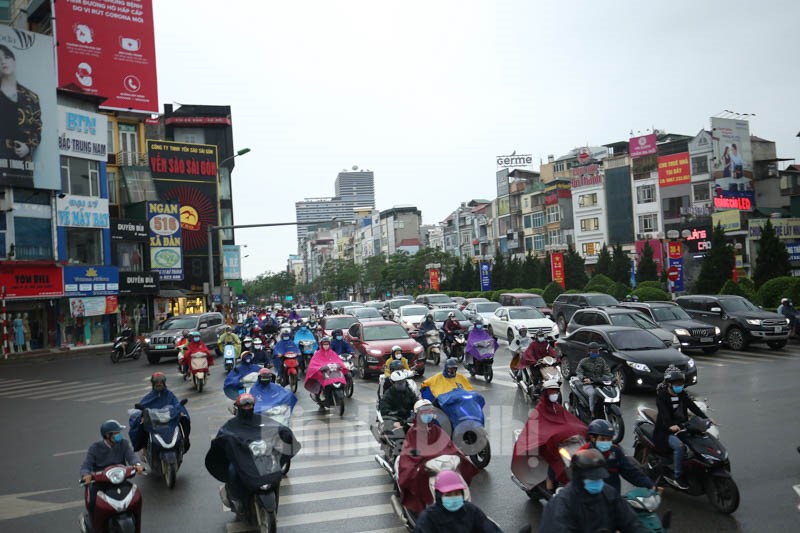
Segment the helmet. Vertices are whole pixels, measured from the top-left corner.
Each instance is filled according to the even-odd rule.
[[[596,342],[592,342],[591,341],[587,347],[587,352],[596,352],[600,350],[600,344]]]
[[[181,335],[183,338],[187,338],[188,337],[190,333],[189,330],[185,329],[183,331],[182,329]]]
[[[100,435],[104,438],[110,433],[114,433],[121,432],[126,427],[121,425],[118,421],[112,419],[104,421],[100,428]]]
[[[448,318],[455,318],[455,316],[454,312],[449,312],[448,314]]]
[[[245,337],[242,341],[243,344],[252,343],[253,341],[254,340],[250,337]]]
[[[255,405],[255,400],[254,396],[248,393],[241,393],[237,398],[235,402],[235,407],[241,407],[246,405],[253,406]]]
[[[605,459],[601,452],[596,449],[591,448],[579,451],[572,457],[571,465],[572,469],[573,479],[579,478],[582,479],[604,479],[609,477]]]
[[[780,302],[781,304],[785,304],[790,301],[789,300],[789,299],[784,297],[784,299],[783,297]]]
[[[680,381],[685,381],[685,375],[681,370],[671,364],[666,370],[664,376],[664,382],[670,383]]]
[[[403,362],[398,360],[395,360],[390,363],[390,371],[393,372],[397,370],[403,370],[404,368]]]
[[[393,383],[395,383],[405,381],[406,377],[406,374],[401,370],[396,370],[391,373],[390,378]]]
[[[201,336],[199,332],[194,330],[189,332],[189,337],[194,338],[198,338]]]
[[[561,387],[561,383],[556,378],[552,378],[545,381],[542,385],[542,389],[543,391],[549,389],[559,389],[559,391]]]
[[[402,353],[402,348],[398,345],[394,345],[391,349],[391,353],[393,354],[397,351],[401,351]]]
[[[329,336],[323,336],[320,340],[320,344],[326,343],[330,344],[331,340]]]
[[[241,360],[246,363],[251,364],[254,357],[251,351],[244,351],[241,355]]]
[[[609,437],[614,437],[614,431],[606,420],[602,419],[594,419],[588,426],[588,434],[593,435]]]
[[[153,386],[157,383],[161,383],[166,384],[166,375],[161,372],[156,372],[151,375],[150,381]]]
[[[231,332],[232,330],[231,326],[230,325],[226,325],[225,327],[225,331],[227,332]]]
[[[415,402],[413,409],[415,413],[417,413],[422,410],[433,409],[433,403],[426,399],[422,399]]]
[[[474,323],[474,327],[478,329],[482,329],[484,324],[483,325],[483,320],[479,318]]]
[[[453,358],[449,358],[445,361],[443,373],[446,377],[455,377],[457,370],[459,364],[457,359]]]
[[[263,344],[262,340],[258,337],[253,340],[253,344],[256,346],[259,346]]]
[[[437,474],[435,481],[435,489],[437,492],[444,493],[460,490],[466,490],[466,485],[461,476],[457,472],[450,470],[443,470]]]
[[[266,367],[259,370],[258,375],[258,381],[261,383],[275,383],[275,376],[271,369]]]
[[[518,333],[522,336],[527,336],[527,332],[528,332],[527,328],[524,326],[520,326],[518,329]]]

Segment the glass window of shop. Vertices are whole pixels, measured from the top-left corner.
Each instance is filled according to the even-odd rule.
[[[69,194],[85,196],[100,196],[99,169],[99,163],[95,161],[64,156],[61,156],[61,167],[62,191]]]
[[[33,189],[19,188],[14,188],[13,193],[15,203],[20,203],[38,205],[50,205],[51,201],[51,195],[50,191]]]
[[[52,233],[51,218],[14,217],[14,232],[15,258],[18,260],[53,260]]]
[[[144,243],[138,242],[118,242],[113,245],[114,251],[114,264],[118,266],[121,271],[125,271],[140,272],[144,271],[143,259],[144,255]]]
[[[65,228],[65,236],[67,252],[67,259],[69,263],[96,265],[103,265],[102,242],[102,229]]]

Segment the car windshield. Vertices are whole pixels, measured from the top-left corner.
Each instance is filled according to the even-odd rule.
[[[612,296],[603,294],[594,294],[586,296],[586,300],[589,306],[593,307],[602,306],[606,306],[615,305],[619,303],[617,299]]]
[[[295,310],[296,314],[302,318],[307,318],[311,316],[311,310],[309,309],[299,309]]]
[[[519,305],[533,307],[546,307],[545,301],[541,296],[535,295],[530,295],[532,296],[518,297]]]
[[[379,310],[383,308],[384,304],[383,302],[371,302],[366,304],[364,304],[368,307],[370,307],[374,309]]]
[[[454,303],[449,296],[441,294],[436,295],[429,295],[427,298],[429,303],[433,304]]]
[[[398,324],[388,324],[369,327],[365,326],[363,329],[363,337],[364,341],[374,341],[391,340],[408,339],[409,337],[404,328]]]
[[[395,300],[390,302],[390,308],[394,310],[399,308],[403,306],[412,304],[414,302],[411,300]]]
[[[630,313],[610,314],[611,323],[616,326],[620,326],[635,327],[645,329],[653,329],[658,326],[637,312]]]
[[[691,318],[680,306],[671,306],[669,307],[657,308],[653,308],[652,311],[657,321],[684,320],[690,320]]]
[[[361,318],[382,318],[382,316],[375,308],[369,307],[365,307],[363,308],[352,309],[351,311],[356,317]]]
[[[484,303],[478,303],[475,308],[478,313],[493,313],[500,305],[496,303],[492,302],[488,302]]]
[[[192,330],[197,328],[198,322],[198,318],[187,318],[175,317],[169,319],[161,325],[160,330],[168,330],[185,329]]]
[[[357,319],[355,317],[347,316],[345,317],[335,317],[327,319],[325,323],[325,329],[331,330],[340,329],[344,330],[349,328],[353,324],[357,323]]]
[[[544,318],[543,314],[537,310],[532,308],[520,308],[518,309],[509,309],[509,315],[510,319],[515,320],[535,319],[539,319]]]
[[[614,347],[619,350],[637,350],[660,349],[664,349],[664,344],[660,339],[650,332],[642,330],[624,330],[622,331],[613,331],[608,333],[609,338]]]
[[[461,321],[467,320],[466,318],[460,310],[442,310],[434,312],[434,322],[444,322],[448,317],[449,313],[453,313],[456,320]]]
[[[419,316],[427,314],[429,310],[426,306],[412,306],[414,307],[409,306],[410,307],[405,307],[400,309],[401,316]]]
[[[745,298],[731,298],[721,300],[722,307],[727,313],[745,311],[760,311],[760,309]]]

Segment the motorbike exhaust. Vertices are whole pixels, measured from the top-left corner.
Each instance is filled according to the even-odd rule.
[[[392,467],[384,458],[379,455],[375,455],[374,458],[377,463],[393,477],[394,477],[394,472]]]

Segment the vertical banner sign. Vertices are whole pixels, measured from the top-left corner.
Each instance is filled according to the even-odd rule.
[[[492,291],[491,272],[490,265],[488,262],[482,261],[480,264],[479,274],[480,276],[480,283],[481,291]]]
[[[159,273],[161,280],[176,281],[183,279],[180,213],[180,205],[174,202],[170,203],[162,202],[147,202],[147,214],[150,233],[150,246],[151,266],[152,270]]]
[[[674,292],[684,292],[684,283],[683,262],[683,258],[675,259],[669,258],[669,266],[677,268],[679,274],[677,280],[673,282]]]
[[[57,39],[58,87],[64,90],[105,98],[101,108],[148,113],[159,113],[158,101],[152,0],[57,0],[53,5]]]
[[[224,279],[227,280],[242,279],[240,253],[241,247],[237,245],[223,245],[223,269]]]
[[[551,274],[552,280],[560,284],[562,288],[565,288],[565,280],[564,257],[563,252],[553,252],[551,255]]]
[[[434,268],[429,270],[429,280],[431,289],[438,292],[440,288],[439,270]]]
[[[753,159],[748,120],[728,119],[711,117],[713,155],[712,162],[712,175],[714,179],[714,205],[716,210],[735,209],[746,211],[752,211],[755,207],[755,200],[753,184]]]
[[[630,280],[631,288],[635,289],[636,285],[636,262],[634,258],[632,258],[631,261],[631,271]]]

